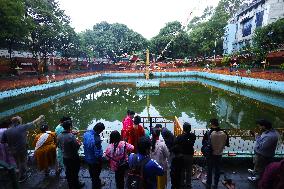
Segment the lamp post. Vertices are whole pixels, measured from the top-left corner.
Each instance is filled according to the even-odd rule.
[[[216,61],[216,51],[217,41],[217,37],[214,42],[214,64]]]
[[[146,75],[146,80],[149,80],[149,51],[147,48],[146,53],[146,70],[145,77]]]

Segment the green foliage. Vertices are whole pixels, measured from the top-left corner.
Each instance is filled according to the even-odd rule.
[[[69,19],[59,7],[57,2],[54,0],[45,1],[37,0],[25,0],[26,2],[27,15],[33,20],[33,28],[31,31],[31,49],[34,54],[42,54],[44,59],[45,59],[48,53],[51,53],[58,49],[59,46],[61,46],[60,41],[61,34],[64,33],[64,28],[65,24],[69,24]]]
[[[176,21],[172,22],[170,22],[166,24],[166,26],[161,29],[158,35],[152,38],[150,42],[150,51],[154,53],[154,54],[161,55],[165,57],[176,58],[183,58],[187,56],[188,55],[189,43],[189,38],[188,34],[184,31],[182,30],[182,26],[180,22]]]
[[[284,18],[280,19],[275,22],[261,28],[256,29],[256,30],[253,37],[253,48],[252,50],[256,57],[259,62],[265,59],[266,55],[270,51],[276,50],[280,44],[284,44]]]
[[[280,66],[280,69],[284,71],[284,63],[283,62]]]
[[[93,26],[93,30],[86,30],[82,35],[85,43],[85,47],[93,52],[93,55],[115,59],[125,53],[130,54],[143,51],[147,48],[147,40],[141,35],[128,28],[126,25],[117,23],[111,24],[106,22],[102,22]]]
[[[213,12],[211,8],[207,8],[201,17],[196,17],[192,19],[188,26],[189,30],[190,46],[190,56],[196,57],[197,56],[214,56],[214,49],[217,54],[222,54],[223,50],[223,42],[222,37],[224,33],[224,29],[227,24],[228,19],[234,14],[241,4],[241,0],[221,0]],[[215,40],[216,42],[216,48],[215,45]]]
[[[228,56],[224,56],[221,62],[222,65],[225,66],[229,65],[230,63],[230,57]]]
[[[18,49],[22,48],[22,45],[25,40],[27,40],[27,33],[28,35],[30,21],[29,18],[25,17],[25,5],[23,0],[0,0],[0,47],[2,48],[6,48],[10,51],[10,56],[13,49]]]

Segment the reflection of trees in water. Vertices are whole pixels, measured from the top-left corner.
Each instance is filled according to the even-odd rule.
[[[255,119],[260,118],[265,118],[270,119],[275,127],[280,127],[284,128],[283,121],[284,110],[276,107],[253,100],[205,85],[201,85],[197,83],[184,83],[181,85],[172,85],[166,88],[160,88],[158,95],[150,95],[150,104],[158,111],[161,116],[174,116],[181,117],[183,111],[188,115],[193,115],[197,122],[206,122],[213,117],[217,117],[221,122],[222,127],[226,127],[226,121],[237,125],[240,128],[255,128]],[[46,115],[46,118],[51,127],[55,127],[58,123],[58,120],[64,115],[69,115],[73,117],[75,125],[79,126],[84,129],[91,124],[93,120],[98,120],[103,119],[111,122],[122,119],[125,115],[128,108],[140,113],[145,109],[147,104],[145,95],[137,95],[137,89],[126,86],[109,84],[95,87],[67,96],[61,98],[20,113],[18,114],[23,117],[25,121],[29,121],[42,114]]]

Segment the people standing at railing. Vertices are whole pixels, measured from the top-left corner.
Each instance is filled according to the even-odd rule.
[[[144,136],[144,137],[139,138],[137,145],[137,152],[135,155],[134,153],[130,154],[129,159],[129,165],[130,169],[128,175],[127,174],[126,188],[134,188],[130,186],[136,185],[136,183],[141,183],[141,185],[145,187],[142,188],[152,189],[156,189],[157,187],[157,176],[161,176],[164,175],[164,171],[162,167],[154,160],[150,158],[151,142],[150,138]]]
[[[123,140],[126,141],[128,141],[128,134],[130,129],[132,129],[133,125],[134,125],[133,120],[135,113],[134,111],[129,110],[127,111],[127,115],[122,121],[123,127],[121,131],[121,135]]]
[[[140,125],[141,121],[141,117],[139,116],[135,116],[134,119],[134,123],[133,127],[128,130],[128,143],[132,144],[134,147],[134,152],[138,151],[137,150],[137,145],[139,138],[143,137],[144,135],[145,137],[145,132],[143,126]]]
[[[48,131],[48,125],[44,124],[40,126],[40,129],[41,133],[36,135],[35,140],[34,138],[33,146],[35,147],[34,156],[37,163],[37,166],[40,171],[44,171],[47,177],[49,174],[49,168],[55,165],[56,161],[56,137],[55,133]]]
[[[165,127],[163,127],[161,131],[161,134],[165,142],[166,146],[167,146],[169,151],[170,151],[174,144],[175,138],[175,137],[172,132]]]
[[[85,161],[88,165],[89,173],[92,180],[92,188],[94,189],[98,189],[102,187],[105,183],[101,181],[100,176],[100,175],[102,168],[102,155],[103,157],[102,141],[100,137],[100,133],[101,134],[105,128],[105,127],[103,123],[99,122],[94,126],[92,130],[89,130],[85,132],[83,138]]]
[[[151,132],[149,128],[145,126],[143,126],[145,134],[145,136],[150,138],[151,136]]]
[[[170,151],[174,144],[175,138],[175,137],[172,132],[167,129],[167,128],[162,126],[162,124],[156,124],[154,128],[156,128],[160,130],[161,131],[162,139],[164,140],[167,147],[169,151]]]
[[[152,159],[157,161],[159,165],[161,165],[164,170],[164,175],[162,176],[157,176],[157,189],[165,189],[167,185],[167,175],[168,163],[169,155],[170,157],[169,151],[164,141],[165,140],[160,139],[161,130],[156,128],[155,127],[152,131],[152,143],[150,156]]]
[[[16,167],[16,163],[15,160],[8,147],[8,144],[6,143],[0,143],[0,161],[2,161],[9,165],[9,166],[13,166]],[[9,119],[0,123],[0,142],[2,141],[2,137],[4,132],[5,131],[9,128],[12,123],[10,119]]]
[[[62,150],[58,147],[56,149],[56,153],[57,157],[56,155],[57,160],[56,165],[56,175],[59,175],[61,171],[64,167],[63,158]],[[62,126],[64,121],[70,120],[71,122],[71,118],[69,117],[63,116],[60,120],[60,121],[59,125],[56,126],[55,131],[57,138],[64,130],[63,126]]]
[[[125,141],[121,140],[121,136],[119,132],[115,130],[111,132],[110,137],[110,143],[107,148],[105,154],[106,159],[109,160],[110,168],[111,170],[115,172],[115,178],[117,189],[124,189],[124,182],[125,172],[127,171],[128,167],[128,154],[134,150],[134,146],[130,144]]]
[[[63,126],[64,130],[57,138],[58,144],[57,142],[58,146],[62,151],[63,157],[63,161],[65,168],[66,180],[67,178],[68,185],[70,189],[76,189],[81,188],[85,185],[81,181],[80,183],[78,175],[80,170],[80,158],[78,153],[79,147],[80,149],[81,142],[77,140],[75,136],[72,132],[72,120],[68,120],[63,122],[62,126]]]
[[[185,122],[183,125],[183,133],[180,135],[178,135],[174,143],[174,147],[175,146],[181,150],[180,153],[182,156],[184,165],[183,166],[181,171],[181,175],[180,179],[181,187],[187,188],[191,188],[191,179],[192,169],[193,159],[194,149],[194,145],[196,138],[195,134],[193,133],[191,133],[191,126],[189,123]]]
[[[254,149],[255,154],[254,159],[254,169],[248,169],[248,170],[252,175],[253,176],[247,178],[251,181],[255,181],[261,178],[263,172],[264,172],[265,168],[272,160],[275,154],[276,147],[278,142],[279,134],[276,130],[272,128],[272,123],[267,120],[263,119],[255,121],[257,126],[259,130],[260,128],[260,132],[259,134],[252,131],[251,132],[251,133],[255,138],[256,141]]]
[[[218,184],[220,176],[220,168],[222,164],[221,160],[222,158],[223,151],[225,147],[225,146],[229,146],[229,137],[227,133],[219,127],[219,124],[218,119],[213,118],[209,122],[210,126],[210,130],[205,133],[202,142],[202,144],[205,148],[204,152],[202,149],[203,156],[204,154],[206,158],[207,168],[207,174],[206,187],[207,189],[211,189],[212,182],[212,178],[213,168],[214,170],[214,183],[213,188],[216,189],[218,188]]]
[[[184,165],[184,161],[183,156],[181,153],[181,147],[180,145],[176,145],[171,148],[172,155],[170,167],[171,186],[171,189],[180,189],[181,187],[181,176]]]
[[[28,143],[27,142],[27,131],[31,129],[36,125],[40,124],[44,119],[44,118],[43,114],[33,121],[29,123],[25,124],[22,123],[22,118],[18,116],[13,117],[11,120],[11,127],[6,130],[3,132],[1,143],[7,143],[10,151],[16,161],[17,167],[19,170],[19,182],[23,182],[24,181],[30,176],[27,172],[27,161],[28,157],[27,150]]]

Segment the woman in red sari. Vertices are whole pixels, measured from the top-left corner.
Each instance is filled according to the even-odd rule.
[[[121,131],[121,135],[123,140],[126,141],[128,140],[128,135],[127,137],[128,132],[133,126],[133,118],[135,114],[135,112],[133,111],[128,110],[127,112],[127,116],[124,118],[122,122],[123,126],[123,127]]]
[[[133,127],[129,129],[127,133],[128,139],[128,143],[132,144],[134,147],[134,151],[136,154],[137,146],[137,145],[139,138],[145,136],[145,132],[143,127],[140,125],[141,121],[141,117],[139,116],[135,116],[134,119],[134,123]]]

